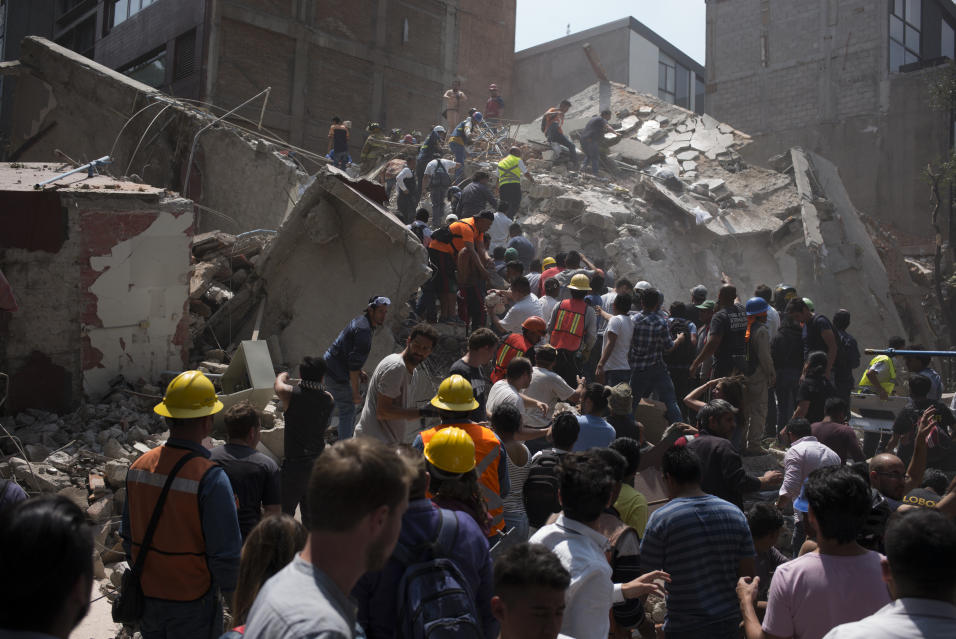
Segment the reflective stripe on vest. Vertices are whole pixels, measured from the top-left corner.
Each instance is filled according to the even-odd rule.
[[[889,380],[879,384],[885,390],[887,394],[892,394],[895,388],[896,373],[892,358],[886,355],[878,355],[873,358],[865,371],[864,371],[859,383],[859,387],[864,388],[872,388],[872,383],[867,376],[867,372],[874,366],[884,361],[888,364]]]
[[[433,435],[440,429],[453,426],[463,429],[470,435],[475,444],[476,454],[476,472],[482,496],[485,501],[488,512],[492,519],[489,532],[489,537],[504,529],[503,512],[503,501],[500,494],[501,488],[498,476],[498,471],[501,463],[500,456],[501,442],[491,430],[478,424],[467,422],[461,423],[445,424],[420,432],[423,445],[427,445]]]
[[[513,333],[507,336],[500,346],[497,353],[493,370],[490,376],[490,378],[493,383],[505,378],[508,364],[516,357],[521,357],[525,355],[530,348],[530,346],[521,334]]]
[[[448,139],[449,143],[454,142],[459,144],[462,146],[467,146],[471,143],[466,134],[465,130],[468,119],[466,119],[459,123],[452,132],[452,136]]]
[[[571,351],[577,351],[581,344],[585,331],[585,317],[587,306],[586,300],[576,300],[572,298],[562,301],[558,307],[555,324],[551,334],[550,343],[554,348]]]
[[[513,155],[509,155],[498,163],[498,182],[499,186],[511,183],[520,183],[521,173],[519,165],[521,159]]]
[[[176,601],[194,601],[205,595],[211,586],[211,576],[207,565],[205,543],[199,507],[199,492],[201,480],[216,464],[204,457],[196,457],[187,462],[173,480],[146,559],[141,579],[142,590],[147,597]],[[155,506],[169,473],[180,458],[191,451],[171,446],[160,446],[146,453],[134,462],[127,474],[127,489],[133,562],[137,555]]]

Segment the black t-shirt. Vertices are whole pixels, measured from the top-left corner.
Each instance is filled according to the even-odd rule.
[[[828,352],[827,345],[822,336],[823,332],[828,330],[833,331],[832,325],[829,319],[822,315],[817,314],[813,316],[806,328],[806,354],[816,351]]]
[[[581,137],[582,139],[599,140],[606,130],[607,122],[601,116],[595,116],[589,120],[585,127],[584,132]]]
[[[298,385],[293,388],[288,407],[284,412],[285,423],[284,438],[284,455],[286,460],[297,460],[315,458],[321,453],[325,446],[325,433],[330,423],[334,402],[331,395],[327,391],[307,388]]]
[[[943,402],[926,399],[911,401],[907,407],[901,410],[893,424],[893,432],[900,435],[899,458],[907,465],[912,456],[916,437],[918,420],[922,413],[930,406],[934,406],[939,419],[937,432],[931,436],[927,453],[927,465],[936,468],[947,468],[951,465],[954,454],[952,441],[949,435],[953,430],[956,419],[948,407]]]
[[[913,488],[904,498],[902,503],[914,506],[928,508],[934,508],[941,497],[931,490],[924,488]]]
[[[624,415],[612,415],[607,416],[606,420],[614,429],[618,438],[623,437],[628,437],[640,441],[641,435],[635,420],[632,416]]]
[[[723,308],[715,313],[710,324],[710,336],[722,336],[721,342],[714,356],[714,377],[720,377],[730,375],[734,368],[743,369],[745,353],[745,340],[747,324],[747,318],[744,308],[738,305],[728,308]]]
[[[811,423],[822,421],[824,417],[825,403],[827,399],[837,395],[836,389],[829,379],[821,377],[806,377],[801,382],[798,389],[797,398],[798,403],[807,400],[810,402],[807,413],[805,416]]]
[[[456,374],[463,376],[471,383],[475,399],[479,402],[479,407],[473,411],[470,416],[473,421],[478,422],[487,420],[486,411],[486,404],[488,393],[490,389],[490,380],[485,377],[480,368],[468,365],[463,359],[459,359],[449,368],[449,376]]]
[[[226,444],[212,449],[210,459],[222,466],[229,479],[236,497],[238,506],[237,512],[240,530],[243,540],[261,519],[261,505],[277,505],[281,503],[279,466],[269,457],[247,446],[235,444]]]

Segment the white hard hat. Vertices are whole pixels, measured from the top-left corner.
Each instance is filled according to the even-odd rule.
[[[449,224],[453,222],[458,221],[459,217],[452,213],[448,214],[445,218],[445,224]]]
[[[649,282],[645,281],[641,280],[643,281],[640,281],[635,284],[635,288],[641,290],[647,290],[652,288],[652,286]]]
[[[434,133],[446,133],[446,131],[444,127],[440,125],[438,125],[433,128]]]

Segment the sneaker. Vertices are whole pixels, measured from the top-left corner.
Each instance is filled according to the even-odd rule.
[[[743,456],[749,457],[756,456],[761,456],[770,454],[769,450],[758,445],[751,445],[746,448],[743,452]]]

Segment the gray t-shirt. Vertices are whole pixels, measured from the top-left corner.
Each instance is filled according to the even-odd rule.
[[[417,424],[417,420],[380,420],[376,415],[377,398],[379,394],[392,398],[397,398],[396,405],[402,408],[411,408],[415,406],[414,395],[412,391],[414,375],[409,373],[401,354],[397,353],[384,357],[375,369],[369,382],[368,392],[358,425],[355,430],[355,435],[377,438],[387,443],[401,443],[405,441],[407,432]]]
[[[351,639],[356,637],[356,608],[330,577],[297,555],[292,562],[267,581],[260,591],[249,613],[244,635],[244,639]]]

